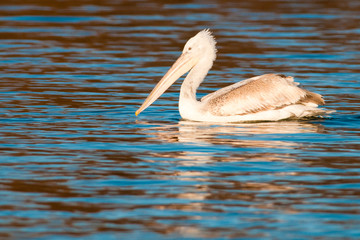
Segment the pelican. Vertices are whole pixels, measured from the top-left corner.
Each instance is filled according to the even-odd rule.
[[[299,84],[294,81],[293,77],[287,76],[280,74],[266,74],[250,78],[236,83],[218,90],[205,96],[199,102],[196,97],[196,93],[197,89],[211,68],[216,57],[216,42],[209,28],[201,31],[187,41],[181,55],[154,88],[141,106],[136,112],[136,116],[148,107],[166,91],[176,80],[189,71],[181,86],[179,100],[179,111],[182,118],[188,120],[206,122],[236,122],[259,121],[277,121],[292,118],[296,119],[305,117],[325,115],[328,111],[318,108],[318,105],[323,105],[324,101],[321,95],[298,87]]]

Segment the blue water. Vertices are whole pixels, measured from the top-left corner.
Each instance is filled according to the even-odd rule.
[[[158,1],[46,1],[24,2],[4,0],[0,4],[0,70],[2,78],[0,84],[0,239],[360,239],[360,119],[359,83],[360,5],[358,1],[308,1],[296,3],[292,1],[243,1],[170,3]],[[207,124],[182,120],[176,108],[181,81],[175,84],[156,102],[137,117],[134,113],[154,86],[180,54],[184,43],[203,28],[210,28],[216,37],[218,50],[217,60],[198,93],[199,97],[235,82],[252,76],[275,72],[293,76],[305,88],[323,95],[326,102],[325,109],[337,111],[326,118],[291,121],[233,124]]]

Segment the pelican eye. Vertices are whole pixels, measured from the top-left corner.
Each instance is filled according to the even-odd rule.
[[[189,46],[188,51],[192,50],[192,47],[190,47]]]

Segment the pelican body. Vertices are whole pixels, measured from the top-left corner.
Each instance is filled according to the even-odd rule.
[[[209,30],[207,29],[201,31],[193,37],[186,43],[181,55],[155,87],[135,114],[137,115],[153,103],[158,98],[179,78],[184,74],[189,71],[181,86],[179,101],[179,111],[182,118],[187,120],[207,122],[233,122],[256,121],[275,121],[292,118],[299,118],[322,115],[328,112],[317,107],[325,103],[322,96],[298,87],[299,84],[295,82],[293,78],[280,74],[267,74],[250,78],[236,83],[216,91],[205,96],[198,102],[196,95],[197,89],[211,68],[216,57],[216,41]]]

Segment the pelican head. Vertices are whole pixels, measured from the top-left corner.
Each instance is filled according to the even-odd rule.
[[[155,87],[151,92],[139,109],[135,112],[136,116],[139,114],[154,102],[158,98],[178,79],[184,74],[193,68],[203,57],[210,58],[212,63],[216,57],[216,42],[210,31],[207,29],[205,29],[196,34],[195,36],[188,40],[184,47],[181,55],[172,66]]]

